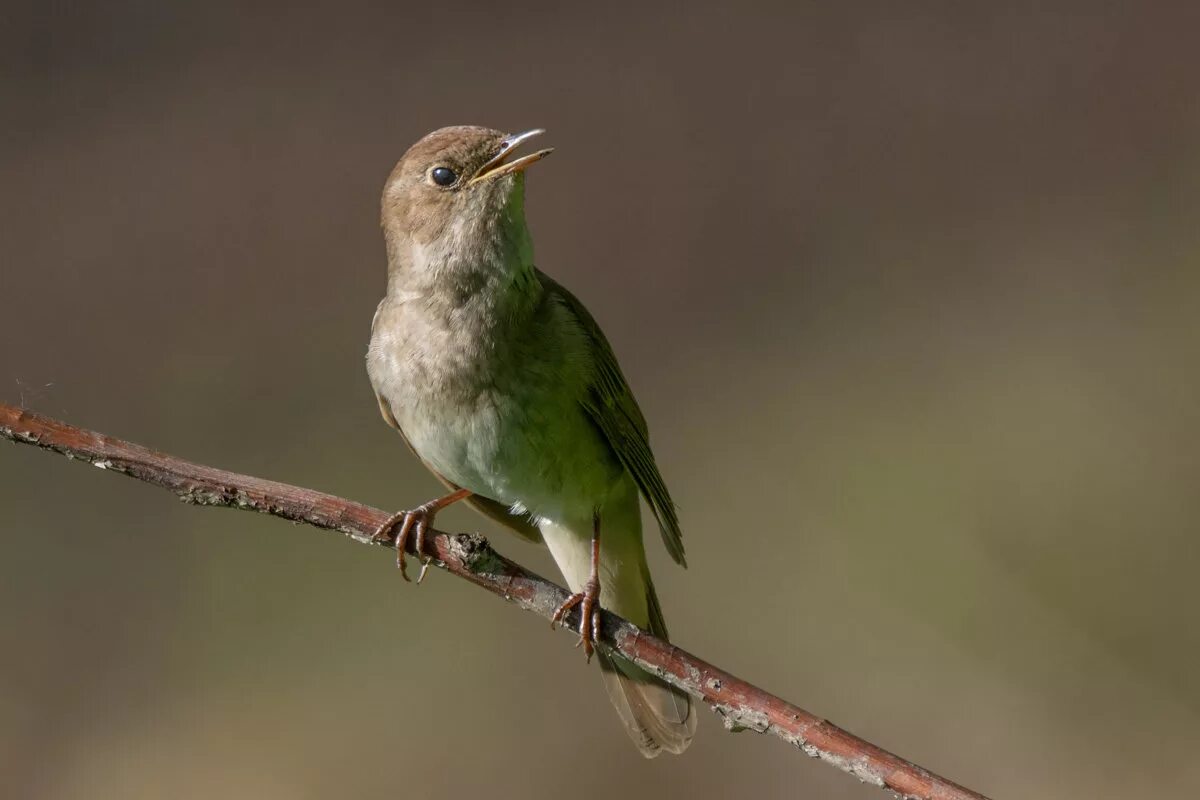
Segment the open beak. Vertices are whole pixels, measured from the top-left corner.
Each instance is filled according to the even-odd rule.
[[[484,180],[494,179],[507,174],[519,172],[553,152],[553,148],[546,148],[508,161],[522,143],[545,132],[543,129],[534,129],[506,137],[501,143],[499,153],[482,165],[470,180],[468,185]]]

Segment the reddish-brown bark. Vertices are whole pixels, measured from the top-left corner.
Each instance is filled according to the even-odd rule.
[[[769,732],[866,783],[915,800],[987,800],[982,795],[925,770],[641,630],[608,612],[602,612],[601,648],[609,648],[709,704],[731,729]],[[0,435],[15,442],[28,443],[169,489],[187,503],[247,509],[341,532],[362,543],[371,543],[371,536],[389,516],[387,512],[332,495],[200,465],[8,405],[0,404]],[[500,555],[480,535],[431,532],[430,547],[440,567],[549,620],[569,594],[563,589]],[[568,627],[578,627],[577,609],[567,619]]]

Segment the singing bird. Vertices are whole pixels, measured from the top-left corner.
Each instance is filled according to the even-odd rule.
[[[591,659],[600,605],[662,638],[668,635],[643,548],[640,495],[653,513],[670,556],[685,566],[678,515],[650,448],[646,421],[598,324],[574,295],[536,267],[524,206],[524,171],[553,151],[550,147],[517,156],[519,147],[545,131],[533,130],[513,135],[481,127],[457,126],[433,131],[411,147],[394,167],[383,190],[381,216],[388,261],[387,291],[374,316],[366,364],[382,415],[450,493],[391,518],[376,536],[396,543],[401,570],[409,534],[416,535],[416,552],[424,553],[424,537],[439,510],[460,500],[528,540],[545,543],[574,595],[554,615],[557,622],[574,606],[581,607],[580,641]],[[622,658],[598,654],[608,694],[642,754],[681,753],[693,739],[697,717],[690,698]]]

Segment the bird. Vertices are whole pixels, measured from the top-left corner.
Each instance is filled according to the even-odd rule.
[[[573,594],[556,612],[552,624],[560,623],[572,608],[580,607],[579,640],[590,662],[599,632],[599,609],[603,608],[666,640],[668,632],[648,567],[642,534],[641,499],[653,514],[670,557],[686,568],[678,514],[650,447],[647,424],[612,349],[592,315],[570,291],[535,266],[533,245],[525,214],[525,171],[554,151],[549,147],[518,155],[522,145],[546,132],[540,128],[512,134],[480,126],[451,126],[428,133],[405,152],[387,178],[381,197],[381,225],[387,253],[387,287],[373,320],[366,367],[383,418],[448,491],[446,495],[390,516],[374,537],[395,545],[401,574],[408,579],[404,553],[411,536],[423,562],[418,584],[430,562],[424,541],[438,511],[461,501],[526,540],[546,545]],[[607,692],[633,742],[645,757],[684,752],[694,737],[697,716],[691,697],[613,653],[597,652]]]

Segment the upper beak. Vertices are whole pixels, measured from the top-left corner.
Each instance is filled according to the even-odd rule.
[[[544,129],[534,129],[509,136],[502,140],[499,152],[492,158],[482,165],[468,183],[473,184],[482,180],[496,178],[507,174],[519,172],[553,152],[553,148],[546,148],[510,161],[506,160],[524,142],[545,132]]]

